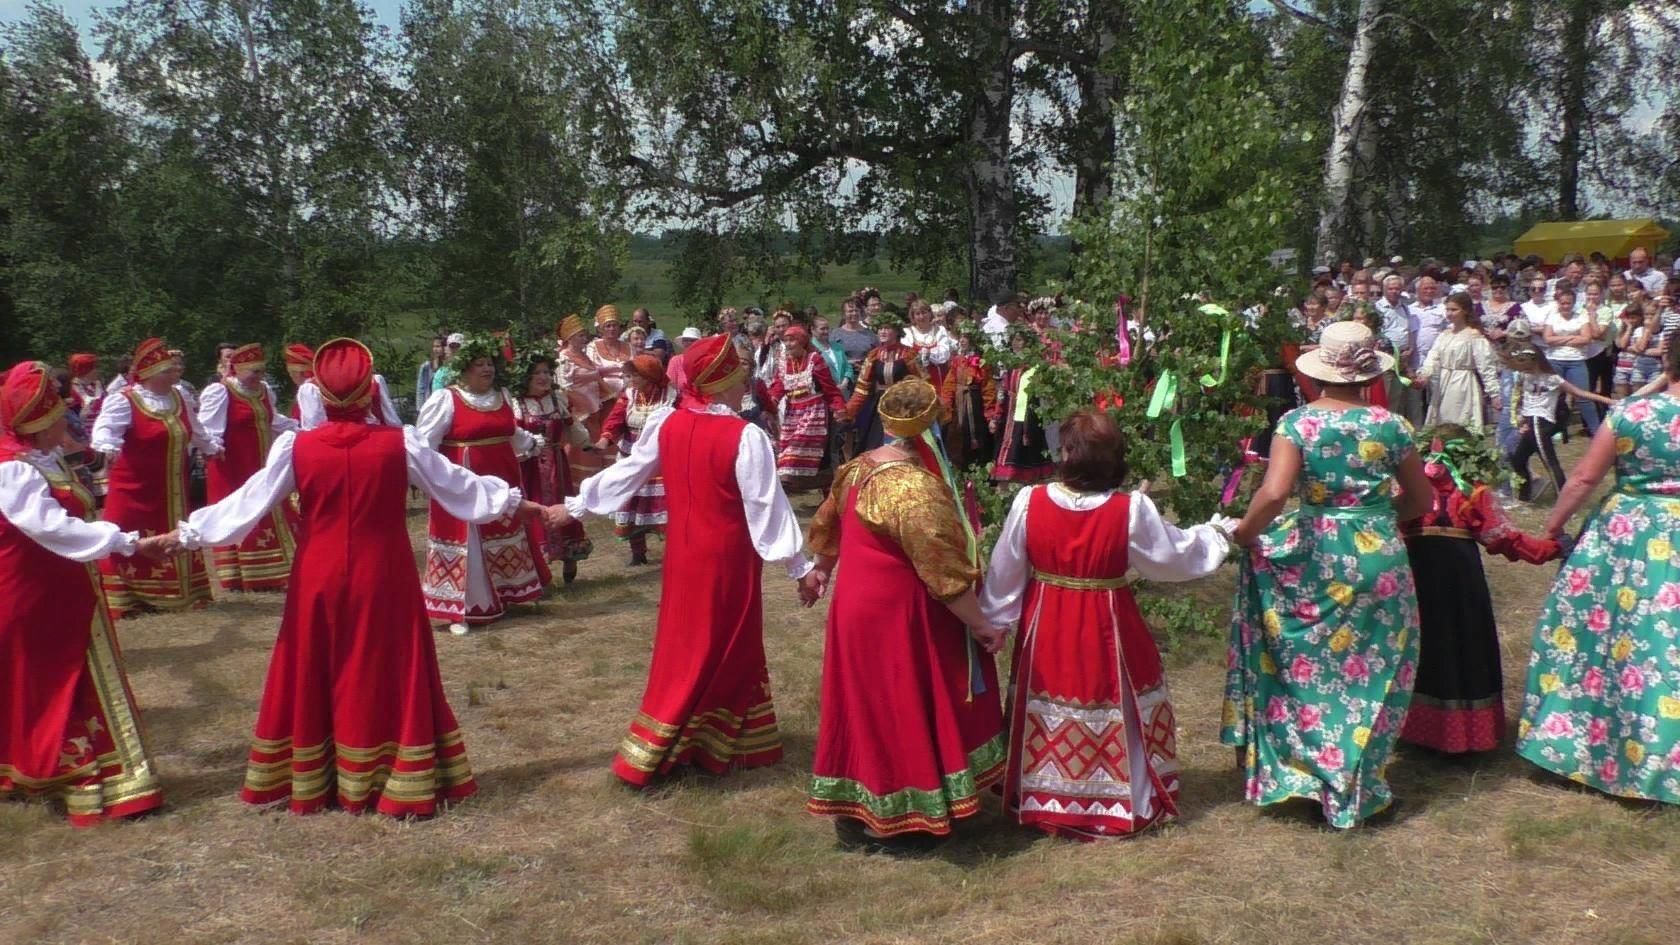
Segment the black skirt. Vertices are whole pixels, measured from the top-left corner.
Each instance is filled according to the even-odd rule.
[[[1500,745],[1505,729],[1500,649],[1494,611],[1483,568],[1481,547],[1471,538],[1443,535],[1406,537],[1416,587],[1420,622],[1420,655],[1413,697],[1401,734],[1403,741],[1451,754],[1494,750]]]

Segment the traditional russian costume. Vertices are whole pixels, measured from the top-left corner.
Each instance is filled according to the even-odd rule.
[[[990,422],[998,416],[997,387],[990,371],[977,353],[956,357],[946,372],[941,392],[941,403],[949,420],[942,427],[944,446],[951,463],[958,468],[992,461],[996,454]]]
[[[521,503],[521,492],[496,478],[478,476],[438,455],[414,430],[363,423],[371,385],[371,355],[357,343],[341,340],[323,345],[315,362],[327,396],[330,422],[314,430],[280,435],[265,467],[223,501],[194,513],[179,531],[188,547],[235,542],[296,491],[302,520],[298,555],[257,718],[241,798],[252,805],[287,803],[293,813],[315,812],[333,803],[349,811],[373,810],[393,816],[429,816],[443,802],[471,795],[477,789],[455,717],[445,696],[406,524],[407,492],[412,483],[459,521],[484,523],[510,520]]]
[[[979,813],[981,792],[1002,777],[1006,751],[994,658],[971,644],[967,630],[945,604],[972,589],[979,575],[955,498],[940,476],[916,461],[880,462],[862,455],[841,468],[811,527],[810,546],[816,554],[839,558],[825,634],[819,728],[807,811],[852,819],[882,838],[909,833],[948,834],[954,821]]]
[[[651,399],[631,388],[617,399],[601,429],[601,436],[616,445],[620,457],[628,457],[643,434],[649,419],[657,411],[674,405],[677,395],[675,390],[668,387]],[[668,509],[664,476],[652,475],[638,488],[624,507],[613,513],[615,537],[630,542],[651,535],[663,535],[668,521]]]
[[[1028,399],[1027,390],[1029,367],[1015,367],[1004,372],[998,391],[997,415],[1003,419],[991,475],[994,480],[1034,484],[1049,478],[1056,472],[1042,421]]]
[[[531,501],[544,505],[556,505],[576,493],[576,483],[563,449],[573,440],[574,424],[563,392],[555,391],[541,398],[520,397],[513,401],[516,419],[521,429],[543,441],[543,446],[521,462],[521,479],[526,497]],[[558,529],[547,528],[542,522],[534,520],[527,525],[533,533],[533,545],[550,561],[574,562],[587,559],[594,550],[581,522],[573,521]]]
[[[207,497],[211,504],[225,498],[263,467],[276,436],[297,427],[297,422],[277,413],[269,388],[259,381],[253,389],[240,382],[238,375],[261,371],[264,361],[261,347],[252,343],[237,350],[229,357],[236,374],[207,387],[200,398],[198,418],[208,437],[221,441],[223,452],[207,462]],[[295,552],[295,517],[289,504],[281,504],[238,545],[212,548],[212,568],[218,588],[224,591],[257,591],[280,590],[285,588]]]
[[[829,457],[829,429],[832,418],[844,418],[846,411],[846,401],[832,378],[825,360],[818,352],[808,349],[803,358],[782,357],[778,362],[776,375],[769,385],[768,397],[777,413],[779,428],[777,463],[779,474],[785,478],[807,478],[816,476],[824,467]]]
[[[799,579],[812,568],[802,551],[799,527],[776,474],[774,452],[767,434],[739,417],[728,405],[710,402],[712,397],[745,381],[748,369],[728,338],[713,336],[693,344],[683,356],[691,369],[680,407],[655,410],[629,456],[580,485],[579,495],[565,501],[572,516],[609,515],[621,508],[656,474],[681,487],[668,492],[669,516],[660,605],[647,686],[641,706],[612,763],[614,773],[629,784],[642,787],[679,766],[692,764],[712,773],[775,763],[782,755],[763,645],[761,582],[762,562],[785,563],[789,577]]]
[[[525,525],[509,516],[483,523],[468,522],[450,513],[446,506],[434,500],[430,510],[423,589],[428,612],[436,621],[473,625],[491,622],[503,616],[507,605],[539,600],[551,578],[545,561],[535,550]],[[448,460],[479,474],[518,484],[522,479],[521,458],[534,455],[546,444],[517,425],[508,393],[496,388],[479,395],[455,386],[434,393],[422,409],[415,432]]]
[[[308,379],[298,386],[293,408],[301,430],[314,429],[328,422],[320,391],[316,380]],[[375,395],[370,402],[365,419],[366,423],[390,426],[403,426],[402,421],[389,394],[387,385],[382,375],[375,374],[373,378]],[[424,403],[426,398],[421,398],[420,402]]]
[[[1230,543],[1212,523],[1182,530],[1164,521],[1145,493],[1081,493],[1053,483],[1018,492],[993,552],[980,605],[992,626],[1017,626],[1004,796],[1006,806],[1017,822],[1078,839],[1125,836],[1177,815],[1180,780],[1175,719],[1160,654],[1131,592],[1129,570],[1150,581],[1188,581],[1211,574],[1224,559]]]
[[[159,339],[147,339],[136,351],[132,369],[133,383],[105,399],[94,429],[93,448],[106,457],[108,490],[102,519],[144,537],[169,532],[189,510],[190,451],[195,445],[208,456],[221,452],[221,445],[207,436],[177,389],[159,395],[142,385],[144,380],[170,368],[173,362]],[[204,605],[210,598],[209,579],[201,556],[184,554],[159,561],[116,555],[101,560],[100,566],[106,598],[115,619],[145,607],[172,610]]]
[[[1424,517],[1401,525],[1416,586],[1420,629],[1420,655],[1412,699],[1401,733],[1401,740],[1450,754],[1497,750],[1506,731],[1500,646],[1493,605],[1482,566],[1482,550],[1535,564],[1552,560],[1562,553],[1558,542],[1527,535],[1512,522],[1485,485],[1465,483],[1468,493],[1455,482],[1453,471],[1437,456],[1424,463],[1433,489],[1433,506]]]
[[[941,389],[950,363],[956,355],[958,345],[956,340],[944,326],[935,324],[925,333],[911,324],[907,324],[903,331],[903,344],[915,351],[927,377],[937,390]]]
[[[1517,754],[1544,769],[1612,795],[1680,804],[1680,679],[1675,656],[1680,650],[1680,525],[1680,398],[1663,393],[1626,400],[1612,408],[1607,419],[1617,443],[1614,489],[1588,523],[1558,575],[1535,626],[1517,745]]]
[[[1246,749],[1246,798],[1262,807],[1299,797],[1320,803],[1327,823],[1345,829],[1387,808],[1393,799],[1384,773],[1409,705],[1418,654],[1418,613],[1412,573],[1390,500],[1400,460],[1414,451],[1412,428],[1404,419],[1374,406],[1335,411],[1310,404],[1285,414],[1276,431],[1301,450],[1301,506],[1279,517],[1244,559],[1234,605],[1221,741]]]
[[[856,435],[856,451],[861,453],[881,446],[885,439],[877,408],[880,395],[894,384],[911,376],[925,377],[926,373],[913,350],[901,344],[892,347],[876,346],[864,357],[848,408]]]
[[[0,394],[0,693],[0,793],[61,798],[72,824],[79,826],[142,814],[162,806],[163,798],[93,561],[113,554],[134,555],[139,535],[94,518],[93,498],[56,455],[33,450],[21,438],[49,429],[64,410],[43,364],[23,364],[12,369]]]

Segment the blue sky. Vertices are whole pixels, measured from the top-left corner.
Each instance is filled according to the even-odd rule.
[[[86,37],[91,33],[94,23],[93,11],[111,8],[117,4],[108,0],[56,0],[56,4],[76,23]],[[364,6],[370,7],[379,21],[394,32],[400,25],[399,17],[402,0],[362,0]],[[0,0],[0,21],[11,21],[20,19],[24,16],[29,0]],[[99,51],[88,42],[90,52],[95,54]]]

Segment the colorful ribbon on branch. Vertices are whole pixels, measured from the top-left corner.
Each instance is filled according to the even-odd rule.
[[[1431,451],[1423,456],[1422,460],[1425,464],[1438,463],[1447,470],[1455,485],[1467,499],[1472,495],[1473,485],[1466,478],[1458,467],[1450,458],[1447,451],[1451,447],[1469,445],[1462,439],[1454,439],[1444,443],[1438,439],[1431,443]]]
[[[1158,419],[1163,411],[1173,409],[1176,404],[1178,383],[1178,377],[1176,371],[1168,370],[1163,372],[1157,380],[1146,414],[1149,419]],[[1187,465],[1181,419],[1175,417],[1169,428],[1172,476],[1181,478],[1187,474]]]
[[[1229,476],[1223,489],[1220,502],[1221,506],[1229,506],[1234,500],[1244,474],[1249,466],[1259,463],[1261,459],[1253,449],[1254,436],[1243,438],[1240,445],[1241,457],[1237,466]]]
[[[1030,401],[1028,394],[1028,388],[1038,369],[1036,365],[1024,371],[1021,377],[1013,408],[1013,422],[1022,423],[1026,422]]]
[[[1132,358],[1132,353],[1125,309],[1129,301],[1128,297],[1122,295],[1117,297],[1114,306],[1114,312],[1117,324],[1116,331],[1116,356],[1117,364],[1122,367],[1128,366]]]
[[[1205,373],[1200,379],[1201,386],[1205,388],[1217,387],[1225,383],[1228,372],[1230,348],[1233,333],[1229,320],[1230,316],[1228,311],[1217,305],[1209,303],[1201,306],[1197,311],[1201,314],[1222,319],[1224,323],[1221,337],[1219,371],[1217,378]]]

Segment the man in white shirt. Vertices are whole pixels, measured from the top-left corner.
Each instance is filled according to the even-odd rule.
[[[1414,348],[1414,340],[1411,335],[1411,315],[1403,295],[1404,278],[1397,274],[1390,274],[1382,280],[1382,295],[1374,304],[1383,317],[1382,334],[1389,342],[1398,358],[1409,367],[1409,354]]]
[[[1630,268],[1624,273],[1624,278],[1630,282],[1636,280],[1643,286],[1648,293],[1657,294],[1662,290],[1666,280],[1665,274],[1651,267],[1651,255],[1646,247],[1636,247],[1629,255]]]
[[[1521,304],[1522,317],[1528,324],[1532,332],[1531,341],[1537,347],[1544,349],[1543,331],[1555,308],[1551,298],[1548,281],[1542,274],[1534,273],[1527,284],[1528,299]]]
[[[1024,315],[1027,298],[1024,293],[1014,292],[1006,292],[995,298],[993,306],[982,323],[981,329],[988,337],[993,346],[1001,348],[1006,345],[1009,326],[1020,321]]]
[[[1578,254],[1571,254],[1564,257],[1564,263],[1558,274],[1548,281],[1548,296],[1555,296],[1558,285],[1563,282],[1567,282],[1569,286],[1579,292],[1586,272],[1584,259]]]

